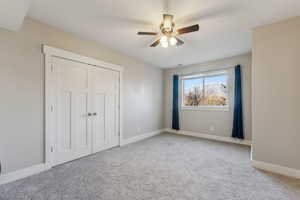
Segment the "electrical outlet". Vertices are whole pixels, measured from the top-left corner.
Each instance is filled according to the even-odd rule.
[[[209,129],[211,132],[215,131],[215,128],[212,124],[209,128]]]

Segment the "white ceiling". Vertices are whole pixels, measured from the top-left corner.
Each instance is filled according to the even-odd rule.
[[[267,24],[300,14],[300,0],[146,0],[89,0],[85,1],[81,0],[33,0],[28,15],[35,19],[60,28],[66,31],[74,33],[82,37],[95,40],[121,52],[128,55],[160,67],[165,68],[175,67],[180,64],[185,65],[236,55],[251,51],[251,28]],[[177,28],[198,23],[201,31],[184,35],[181,37],[186,43],[180,47],[163,48],[159,47],[153,48],[147,46],[157,38],[154,36],[137,36],[136,31],[159,31],[159,24],[162,22],[162,13],[167,13],[174,14]]]
[[[26,16],[31,0],[0,0],[0,27],[6,29],[15,31],[21,28],[25,15]]]

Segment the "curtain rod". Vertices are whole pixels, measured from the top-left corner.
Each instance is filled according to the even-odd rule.
[[[174,73],[174,75],[182,76],[186,76],[193,75],[201,73],[207,73],[216,71],[220,71],[232,68],[235,68],[237,65],[233,66],[231,66],[219,68],[215,69],[202,71],[187,73]]]

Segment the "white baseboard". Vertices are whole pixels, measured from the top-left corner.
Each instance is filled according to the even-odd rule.
[[[231,143],[240,144],[244,145],[251,146],[251,141],[249,140],[240,140],[229,137],[219,136],[207,134],[200,133],[188,131],[180,130],[179,131],[168,128],[164,130],[166,131],[164,132],[174,133],[176,134],[190,136],[202,138],[206,139],[219,141]]]
[[[15,181],[32,175],[37,174],[39,173],[47,170],[51,168],[46,165],[47,164],[39,164],[30,167],[15,171],[0,175],[0,185]]]
[[[278,174],[284,175],[287,176],[294,178],[300,179],[300,170],[295,169],[279,165],[277,165],[261,161],[251,160],[252,166],[258,169],[259,169],[271,172]]]
[[[136,142],[152,137],[161,133],[165,130],[163,129],[161,129],[159,130],[147,133],[133,137],[132,138],[124,139],[121,140],[121,144],[120,145],[122,146],[132,143]]]

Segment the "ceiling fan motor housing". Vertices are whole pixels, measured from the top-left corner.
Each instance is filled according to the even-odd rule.
[[[169,35],[173,33],[175,25],[176,24],[172,22],[171,26],[169,27],[165,27],[163,22],[162,24],[161,22],[160,28],[161,32],[166,35]]]
[[[169,34],[173,33],[175,24],[173,21],[173,15],[168,14],[164,14],[163,17],[163,21],[160,26],[160,28],[163,34]]]

